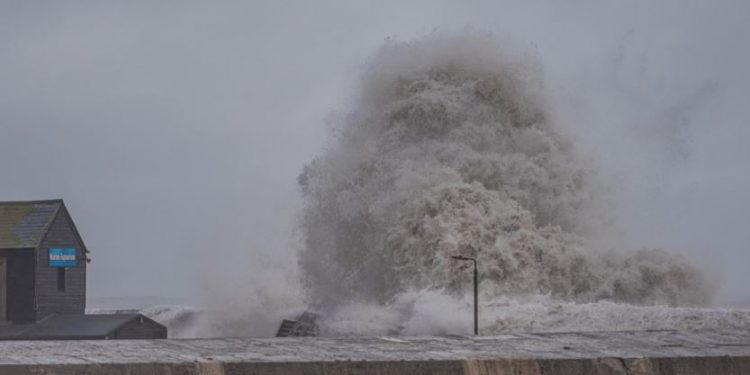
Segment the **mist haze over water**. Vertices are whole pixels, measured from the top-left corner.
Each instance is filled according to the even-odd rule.
[[[492,330],[736,326],[746,323],[744,311],[723,308],[747,305],[749,181],[745,92],[750,83],[746,2],[737,2],[503,2],[382,2],[376,7],[348,2],[281,4],[273,2],[130,2],[126,3],[6,1],[0,4],[0,200],[64,198],[92,254],[87,284],[91,308],[144,307],[164,321],[181,321],[183,336],[230,335],[272,336],[279,320],[311,307],[327,311],[326,334],[381,334],[469,333],[471,314],[469,269],[444,258],[455,250],[482,258],[483,327]]]

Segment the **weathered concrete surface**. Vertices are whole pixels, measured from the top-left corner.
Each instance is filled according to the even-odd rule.
[[[0,374],[151,374],[155,375],[198,374],[214,375],[235,374],[312,375],[373,374],[456,374],[479,375],[511,374],[520,375],[575,374],[750,374],[750,329],[745,331],[699,331],[689,332],[667,331],[521,334],[490,337],[336,338],[213,339],[179,340],[0,342]]]

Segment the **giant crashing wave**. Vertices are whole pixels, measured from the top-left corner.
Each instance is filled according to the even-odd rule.
[[[486,331],[493,332],[529,328],[494,310],[514,301],[544,299],[551,310],[558,306],[588,306],[589,312],[621,305],[625,309],[650,306],[706,306],[715,287],[695,266],[681,256],[659,249],[622,249],[600,236],[609,231],[608,199],[595,174],[552,119],[539,66],[533,58],[504,53],[491,36],[472,33],[453,35],[434,35],[409,43],[388,42],[374,57],[361,78],[361,90],[352,109],[341,116],[329,148],[305,167],[299,179],[306,205],[301,220],[305,243],[298,257],[310,306],[332,317],[327,324],[330,334],[367,333],[437,333],[453,331],[441,323],[438,328],[410,330],[403,325],[426,305],[424,295],[456,305],[455,313],[469,311],[465,295],[471,282],[470,265],[450,259],[452,255],[472,256],[478,260],[484,313],[501,321],[483,321]],[[351,313],[371,322],[374,329],[355,330],[345,315]],[[540,329],[570,328],[576,324],[552,321]],[[582,328],[603,329],[581,320]],[[447,314],[446,302],[433,307]],[[637,328],[636,322],[625,326]]]

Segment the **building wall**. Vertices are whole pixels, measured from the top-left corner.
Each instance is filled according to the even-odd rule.
[[[36,273],[35,277],[36,293],[36,321],[52,314],[84,314],[85,310],[86,290],[86,263],[83,245],[76,236],[72,221],[66,209],[62,206],[54,219],[44,240],[36,251]],[[58,291],[58,268],[48,266],[48,248],[76,248],[77,265],[66,269],[66,291]]]
[[[35,318],[34,309],[34,299],[35,253],[34,249],[14,249],[10,250],[0,250],[0,256],[7,259],[6,279],[7,283],[6,290],[6,319],[11,322],[17,324],[34,322]]]
[[[118,329],[115,333],[114,337],[109,337],[112,339],[167,339],[167,328],[149,319],[144,317],[141,324],[137,318],[133,320]]]

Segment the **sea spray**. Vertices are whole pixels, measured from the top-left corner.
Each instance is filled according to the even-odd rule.
[[[357,310],[357,306],[379,306],[401,312],[400,319],[408,319],[420,295],[461,296],[470,282],[469,266],[449,259],[454,253],[478,258],[482,299],[489,300],[537,295],[567,303],[617,302],[630,304],[701,305],[708,303],[712,288],[700,271],[681,256],[658,249],[627,250],[599,238],[611,214],[604,209],[607,200],[590,167],[576,153],[573,143],[560,132],[550,113],[539,65],[533,58],[503,51],[488,34],[466,33],[456,35],[434,35],[408,43],[388,42],[366,67],[361,80],[361,92],[336,128],[329,149],[306,166],[299,179],[306,205],[300,222],[306,241],[298,259],[310,305],[343,321],[342,311]],[[371,312],[387,320],[395,319],[392,312]],[[409,331],[403,325],[392,329]]]
[[[305,167],[299,178],[306,206],[299,220],[304,244],[295,267],[291,251],[281,251],[271,264],[254,256],[250,281],[227,275],[235,284],[224,281],[213,288],[218,299],[206,309],[166,306],[149,308],[143,312],[170,327],[171,337],[248,336],[273,336],[282,319],[294,319],[306,308],[321,313],[320,332],[323,336],[472,334],[471,266],[449,259],[450,254],[476,255],[480,266],[480,332],[484,335],[526,331],[585,331],[663,329],[744,329],[750,322],[750,310],[695,307],[707,304],[714,286],[692,264],[676,254],[656,249],[628,249],[613,234],[612,219],[615,215],[594,169],[577,154],[573,143],[554,118],[537,60],[499,48],[490,35],[469,34],[435,35],[410,43],[388,42],[363,70],[359,94],[336,126],[328,149]],[[296,286],[300,270],[304,294]]]

